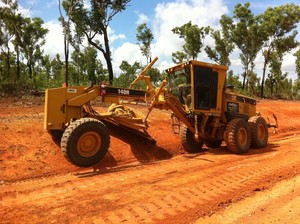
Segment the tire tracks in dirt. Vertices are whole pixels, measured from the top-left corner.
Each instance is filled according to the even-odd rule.
[[[35,179],[0,186],[1,205],[4,207],[4,211],[22,206],[29,203],[34,208],[39,208],[43,205],[45,210],[50,210],[58,206],[72,206],[72,201],[80,201],[81,206],[87,206],[87,210],[83,220],[98,223],[171,223],[173,218],[181,219],[182,223],[191,219],[193,214],[199,216],[212,213],[218,208],[247,196],[254,191],[259,191],[272,182],[297,174],[299,166],[299,156],[288,157],[289,153],[297,154],[297,150],[289,149],[284,152],[280,150],[276,150],[262,154],[253,154],[241,156],[229,154],[224,154],[220,156],[212,154],[199,154],[192,156],[179,156],[170,160],[151,163],[142,165],[138,163],[99,171],[86,169],[79,172]],[[118,206],[101,210],[101,219],[98,213],[88,211],[88,206],[92,197],[96,204],[104,201],[113,204],[118,202]],[[298,142],[300,137],[296,137],[282,140],[284,144]],[[54,198],[58,199],[58,204],[54,203],[44,204]],[[35,198],[39,203],[32,202],[27,198]],[[281,163],[275,163],[281,156]],[[265,166],[258,166],[263,162]],[[279,139],[276,143],[281,143]],[[55,220],[56,216],[51,218]]]

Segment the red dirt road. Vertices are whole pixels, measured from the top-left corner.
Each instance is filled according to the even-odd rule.
[[[280,127],[275,135],[270,128],[269,145],[263,149],[252,149],[245,155],[235,155],[226,151],[225,145],[213,150],[206,147],[204,152],[193,154],[186,154],[181,147],[179,137],[171,133],[169,112],[154,110],[150,116],[151,126],[149,130],[150,135],[157,141],[156,145],[117,128],[110,127],[111,143],[108,155],[93,168],[78,168],[68,163],[64,158],[58,146],[43,128],[43,98],[29,98],[27,99],[0,99],[0,223],[300,223],[300,180],[298,175],[300,166],[300,102],[260,101],[257,108],[263,115],[270,117],[273,112],[277,114]],[[145,108],[137,107],[141,112],[145,112]]]

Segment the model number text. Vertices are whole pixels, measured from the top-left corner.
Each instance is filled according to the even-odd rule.
[[[129,90],[123,89],[118,89],[118,94],[127,95],[129,95]]]

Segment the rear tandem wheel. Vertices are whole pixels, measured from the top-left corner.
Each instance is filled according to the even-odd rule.
[[[110,138],[108,130],[106,126],[100,121],[96,119],[92,118],[82,118],[75,121],[68,126],[64,132],[61,141],[61,149],[64,155],[68,161],[77,166],[82,167],[86,167],[94,165],[100,161],[104,157],[108,150],[110,142]]]
[[[249,125],[250,123],[251,135],[251,146],[255,148],[262,148],[266,146],[268,142],[268,136],[269,136],[267,123],[266,122],[264,118],[260,116],[252,116],[248,121]]]
[[[228,122],[224,135],[224,139],[227,145],[227,149],[232,152],[235,153],[241,154],[246,152],[249,150],[251,143],[251,134],[249,124],[245,120],[238,118],[237,118]]]

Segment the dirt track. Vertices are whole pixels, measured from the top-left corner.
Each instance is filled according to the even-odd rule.
[[[155,110],[150,117],[151,121],[150,134],[157,141],[155,145],[116,128],[111,127],[111,145],[108,155],[96,167],[83,169],[70,165],[63,157],[58,146],[43,129],[43,103],[41,98],[16,100],[12,99],[0,100],[0,223],[298,223],[300,219],[300,181],[299,177],[300,157],[299,143],[300,137],[300,102],[266,101],[259,102],[257,109],[269,118],[274,111],[278,116],[280,127],[276,135],[270,131],[269,145],[264,149],[252,149],[246,155],[235,155],[227,152],[225,146],[213,150],[206,148],[204,152],[196,154],[186,154],[181,147],[178,136],[171,133],[169,112]],[[139,107],[138,111],[146,111]]]

